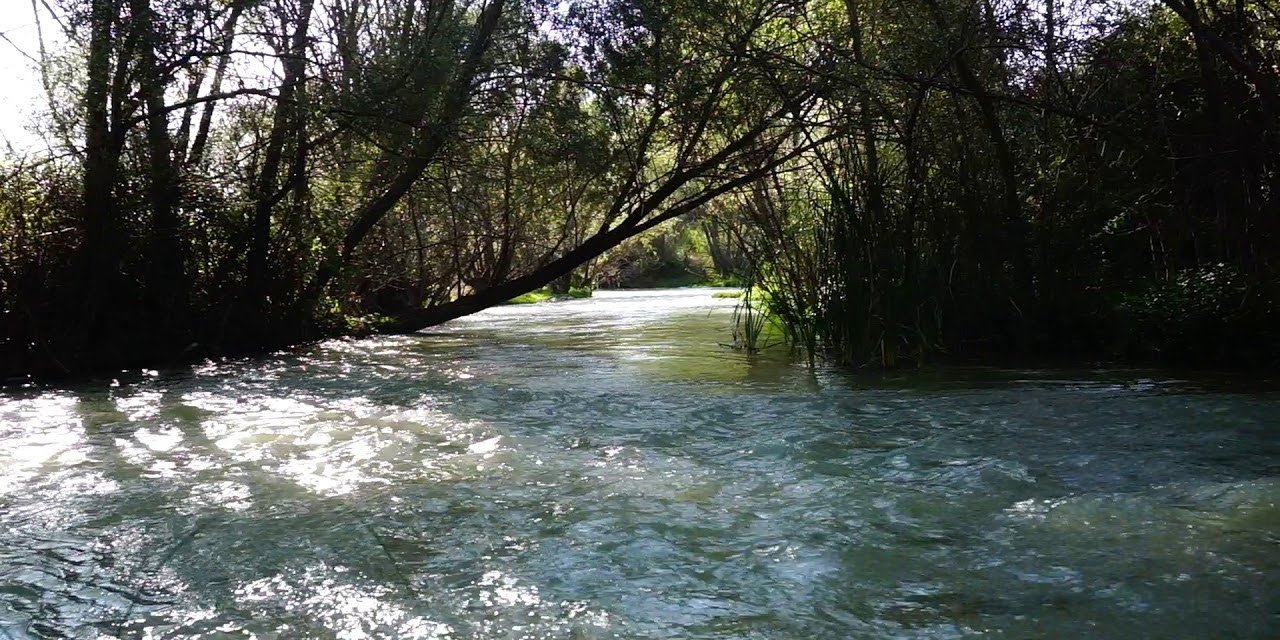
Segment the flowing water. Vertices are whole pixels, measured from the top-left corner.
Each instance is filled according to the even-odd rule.
[[[1280,628],[1280,393],[1233,378],[1184,380],[1153,372],[947,370],[871,378],[794,365],[780,352],[750,357],[724,348],[733,301],[713,299],[706,289],[600,294],[593,300],[496,308],[424,335],[335,342],[246,361],[210,364],[179,372],[122,372],[119,379],[59,388],[10,389],[0,394],[0,638],[967,638],[1277,638]]]

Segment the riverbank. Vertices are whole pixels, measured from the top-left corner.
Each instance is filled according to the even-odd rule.
[[[0,371],[0,387],[50,382],[66,382],[116,377],[123,371],[180,370],[204,362],[255,358],[279,351],[301,350],[320,341],[335,339],[362,339],[402,332],[388,329],[390,318],[371,316],[324,323],[304,335],[267,340],[261,343],[237,347],[192,343],[182,348],[160,346],[141,337],[97,364],[70,369],[44,355],[39,349],[26,351],[25,360],[8,357]],[[1125,350],[1101,345],[1095,336],[1083,341],[1065,337],[1038,340],[1038,349],[1020,350],[1020,345],[983,342],[968,344],[951,351],[932,351],[922,360],[904,360],[889,369],[911,370],[923,366],[982,366],[1020,368],[1104,368],[1161,367],[1173,372],[1197,372],[1274,373],[1280,370],[1280,359],[1261,350],[1252,357],[1232,360],[1151,348]],[[565,294],[556,294],[544,289],[513,298],[508,305],[559,303],[587,298],[595,292],[576,288]],[[740,302],[745,291],[735,287],[708,284],[682,288],[734,306]],[[776,318],[767,321],[761,344],[785,351],[784,333]],[[733,342],[734,329],[732,325],[711,342],[716,346]],[[757,308],[767,311],[767,294],[756,288],[751,294]],[[644,292],[632,289],[597,289],[607,295]],[[852,368],[856,370],[883,368],[871,364]]]

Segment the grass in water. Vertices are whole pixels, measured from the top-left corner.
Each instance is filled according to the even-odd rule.
[[[506,304],[529,304],[545,302],[554,299],[555,295],[546,289],[542,289],[522,294],[512,299],[508,300]]]
[[[564,294],[557,294],[546,288],[529,292],[508,300],[505,304],[530,304],[569,299],[573,299],[588,298],[592,296],[592,289],[585,287],[574,287]]]
[[[757,302],[758,305],[767,305],[770,300],[770,296],[765,290],[758,286],[748,287],[736,291],[718,292],[712,294],[712,298],[729,299],[736,299],[749,298]]]

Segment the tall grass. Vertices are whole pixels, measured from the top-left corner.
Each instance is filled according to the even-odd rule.
[[[812,363],[821,355],[845,364],[890,367],[922,359],[941,344],[941,322],[936,310],[939,296],[935,244],[923,237],[911,211],[876,198],[868,181],[855,178],[863,163],[858,145],[835,145],[800,169],[757,183],[739,199],[739,211],[752,224],[736,238],[752,261],[751,290],[767,301],[768,311],[788,343]],[[739,335],[751,338],[750,320],[760,324],[756,308],[738,313]]]
[[[767,326],[771,320],[768,305],[760,292],[752,287],[748,287],[743,293],[734,309],[733,320],[733,347],[751,353],[755,353],[768,346],[765,340]]]

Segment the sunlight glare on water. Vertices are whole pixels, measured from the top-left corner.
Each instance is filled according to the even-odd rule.
[[[335,341],[263,357],[62,387],[13,388],[0,393],[0,638],[968,638],[1280,638],[1280,395],[1267,383],[1156,372],[944,369],[875,376],[799,366],[779,350],[751,356],[726,349],[733,301],[694,289],[599,293],[590,300],[499,307],[414,336]]]

